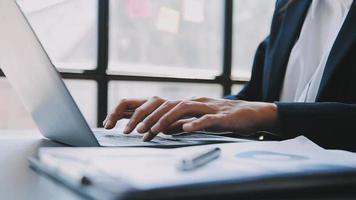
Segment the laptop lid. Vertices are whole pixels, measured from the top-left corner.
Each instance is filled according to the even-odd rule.
[[[14,0],[0,0],[0,66],[9,81],[20,98],[25,107],[29,111],[38,127],[43,135],[48,138],[59,142],[73,146],[100,146],[89,127],[86,121],[78,108],[48,56],[24,15]]]

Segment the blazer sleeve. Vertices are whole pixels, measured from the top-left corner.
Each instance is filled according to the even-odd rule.
[[[269,36],[259,45],[255,54],[252,70],[251,77],[250,81],[246,84],[242,90],[236,95],[227,96],[224,98],[228,99],[235,100],[258,101],[262,101],[262,88],[263,72],[265,56],[266,48],[269,40]]]
[[[316,103],[282,103],[276,102],[278,108],[279,124],[278,131],[281,136],[288,138],[304,135],[310,139],[317,142],[320,145],[326,148],[340,148],[353,151],[356,151],[355,141],[356,137],[356,104],[350,104],[326,102]]]

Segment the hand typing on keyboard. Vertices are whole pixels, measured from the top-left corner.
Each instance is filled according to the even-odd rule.
[[[238,132],[248,134],[262,130],[270,130],[276,125],[277,117],[277,106],[273,103],[255,102],[251,102],[236,100],[201,98],[194,98],[189,100],[179,101],[169,101],[156,96],[148,99],[122,99],[115,109],[109,114],[104,122],[105,129],[111,129],[115,127],[117,121],[125,118],[130,119],[124,130],[124,134],[130,134],[135,128],[138,133],[146,133],[143,138],[144,141],[150,141],[159,133],[171,134],[181,132],[190,132],[202,130],[212,130]]]

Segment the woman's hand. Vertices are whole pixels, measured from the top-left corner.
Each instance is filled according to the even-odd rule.
[[[113,112],[108,117],[105,123],[105,128],[110,129],[114,127],[117,121],[123,118],[131,118],[123,132],[127,134],[131,132],[136,128],[139,133],[147,133],[144,137],[144,141],[148,141],[154,138],[160,131],[167,134],[181,132],[189,132],[203,130],[212,130],[237,132],[241,134],[250,134],[258,131],[271,129],[277,124],[277,107],[274,103],[252,102],[233,100],[202,98],[197,98],[181,101],[170,101],[157,97],[153,97],[147,100],[133,99],[126,99],[121,101]],[[135,110],[134,113],[126,112],[129,110]]]

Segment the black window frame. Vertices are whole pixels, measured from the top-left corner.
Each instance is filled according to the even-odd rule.
[[[222,59],[223,57],[222,73],[214,78],[210,79],[206,78],[183,78],[151,76],[120,75],[107,73],[109,58],[109,6],[110,0],[98,0],[98,24],[97,28],[98,33],[97,50],[97,65],[96,69],[90,70],[73,70],[67,71],[59,69],[59,72],[62,78],[76,80],[91,80],[96,81],[98,89],[97,100],[97,127],[103,127],[102,122],[105,118],[108,112],[108,90],[110,81],[125,81],[162,82],[185,83],[194,83],[217,84],[221,85],[223,89],[223,96],[231,94],[231,89],[234,84],[244,84],[248,81],[244,80],[232,79],[232,67],[233,45],[233,11],[234,13],[233,4],[233,0],[224,0],[224,19],[223,54]],[[0,70],[0,77],[5,77],[4,73]]]

